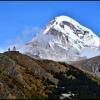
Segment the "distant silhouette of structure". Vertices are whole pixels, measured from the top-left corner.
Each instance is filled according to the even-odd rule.
[[[16,47],[14,45],[13,50],[14,51],[16,51]]]
[[[8,48],[8,51],[10,51],[10,48]]]

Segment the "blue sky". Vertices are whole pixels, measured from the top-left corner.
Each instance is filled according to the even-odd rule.
[[[19,44],[23,42],[23,43],[31,39],[35,33],[36,33],[42,28],[51,20],[56,16],[64,15],[69,16],[73,18],[80,23],[85,26],[89,28],[93,31],[100,37],[100,2],[98,1],[65,1],[67,2],[61,1],[54,1],[56,2],[47,1],[45,2],[41,1],[27,2],[29,1],[12,2],[8,1],[10,2],[4,1],[6,2],[0,2],[0,48],[3,48],[9,45],[17,44],[17,43]]]

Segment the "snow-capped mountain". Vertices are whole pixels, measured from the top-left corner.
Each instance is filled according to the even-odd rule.
[[[94,33],[89,29],[81,25],[77,22],[71,18],[66,16],[60,16],[55,18],[49,22],[45,28],[42,33],[36,35],[38,36],[34,37],[33,38],[30,42],[29,41],[26,45],[24,49],[25,53],[29,54],[29,55],[38,57],[44,59],[49,59],[59,61],[69,61],[78,60],[80,56],[80,53],[82,49],[88,47],[93,49],[97,49],[100,48],[100,38],[95,35],[97,34]]]

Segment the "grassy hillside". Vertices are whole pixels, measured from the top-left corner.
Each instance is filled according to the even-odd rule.
[[[48,60],[37,60],[22,54],[18,52],[6,52],[2,54],[0,54],[0,99],[58,99],[60,98],[62,93],[69,93],[69,92],[74,94],[74,96],[71,96],[70,99],[74,99],[85,98],[83,99],[92,98],[100,99],[100,82],[99,78],[97,78],[88,73],[82,71],[70,65],[63,63],[56,62]]]

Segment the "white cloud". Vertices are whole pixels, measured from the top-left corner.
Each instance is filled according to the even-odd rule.
[[[2,53],[8,50],[8,47],[6,46],[1,48],[0,49],[0,53]]]
[[[3,53],[5,51],[2,49],[0,49],[0,53]]]
[[[24,44],[28,41],[32,39],[33,37],[34,36],[39,33],[40,33],[42,29],[38,27],[34,27],[26,29],[21,33],[21,34],[14,39],[6,40],[5,42],[5,46],[1,48],[0,47],[0,51],[1,53],[7,51],[9,47],[10,48],[12,49],[14,45],[15,47],[16,45],[16,47],[18,50],[23,47]]]
[[[81,52],[81,56],[87,56],[89,58],[93,57],[98,56],[100,55],[100,50],[91,48],[84,48]]]
[[[40,33],[42,29],[38,27],[34,27],[26,29],[19,35],[19,37],[18,35],[14,41],[14,44],[18,43],[21,44],[25,43],[27,41],[31,40],[36,34]]]

